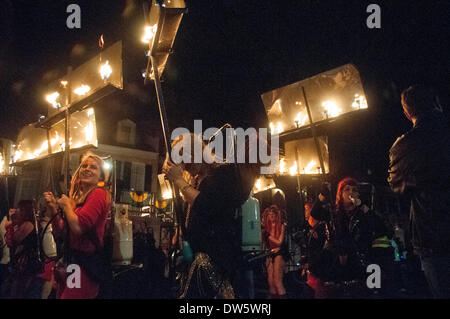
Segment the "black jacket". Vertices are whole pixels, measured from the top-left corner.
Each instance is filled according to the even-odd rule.
[[[241,250],[240,219],[236,219],[235,215],[236,211],[248,198],[254,182],[241,166],[238,171],[235,165],[228,164],[220,166],[212,171],[200,184],[199,189],[200,193],[195,200],[189,216],[188,226],[186,230],[186,238],[189,242],[194,253],[201,252],[208,254],[211,259],[226,272],[232,275],[239,266],[239,261]]]
[[[397,139],[390,151],[390,164],[388,181],[393,191],[398,194],[411,196],[410,216],[413,247],[416,253],[429,255],[450,254],[450,137],[449,126],[443,114],[438,112],[433,112],[417,121],[413,129]]]

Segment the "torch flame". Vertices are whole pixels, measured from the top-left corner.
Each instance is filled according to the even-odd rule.
[[[23,151],[19,149],[17,150],[16,150],[13,157],[13,161],[16,162],[22,158],[23,152]]]
[[[172,198],[172,194],[171,190],[166,190],[162,195],[163,199],[170,199]]]
[[[74,94],[75,93],[80,96],[83,96],[87,94],[91,89],[88,85],[84,85],[84,84],[82,85],[78,88],[74,90]]]
[[[306,174],[314,174],[318,172],[314,170],[317,166],[317,163],[313,160],[312,160],[306,165],[305,169],[304,169]]]
[[[54,108],[58,108],[58,104],[59,104],[57,101],[58,97],[60,96],[58,92],[53,92],[55,93],[48,94],[46,97],[47,102],[49,102]]]
[[[295,160],[293,167],[292,165],[289,169],[289,174],[292,175],[292,176],[297,174],[298,172],[297,163]]]
[[[255,183],[255,187],[259,192],[262,188],[262,183],[261,179],[257,179],[257,181]]]
[[[110,67],[108,59],[100,68],[100,74],[102,79],[105,80],[109,78],[112,72],[112,68]]]
[[[295,116],[294,122],[297,128],[298,127],[305,125],[306,122],[308,118],[306,114],[302,114],[302,112],[299,112],[296,117]]]
[[[90,123],[84,128],[86,142],[92,142],[94,130],[94,127],[92,122],[88,122]]]
[[[283,157],[280,161],[280,166],[279,171],[282,175],[283,174],[287,172],[285,159]]]
[[[141,40],[144,43],[149,43],[151,39],[155,36],[157,30],[157,26],[156,24],[153,26],[146,26],[145,29],[145,33]]]
[[[278,122],[277,125],[277,132],[278,134],[283,132],[284,130],[283,124],[280,122]]]
[[[270,121],[269,126],[271,134],[275,134],[275,128],[273,123],[271,122]]]
[[[352,107],[362,109],[366,109],[368,108],[367,101],[364,95],[355,94],[355,98],[352,104]]]
[[[336,117],[340,115],[341,111],[336,102],[332,101],[326,101],[322,103],[322,107],[323,105],[325,109],[329,117]]]
[[[5,165],[2,154],[0,152],[0,173],[3,173],[4,171],[4,163]]]
[[[270,130],[271,134],[279,134],[283,132],[284,130],[283,124],[280,122],[278,122],[276,128],[272,122],[270,122],[269,125]]]

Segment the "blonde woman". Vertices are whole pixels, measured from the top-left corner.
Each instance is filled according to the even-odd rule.
[[[63,281],[58,288],[58,299],[92,299],[97,297],[100,289],[101,273],[106,271],[100,269],[103,262],[100,258],[107,217],[110,210],[111,198],[110,193],[105,189],[98,186],[104,186],[105,172],[102,158],[90,152],[83,157],[80,165],[72,177],[69,197],[63,195],[57,200],[50,191],[44,194],[47,205],[53,215],[57,214],[57,205],[61,208],[65,216],[65,220],[59,217],[54,219],[53,226],[55,234],[62,234],[62,230],[67,226],[69,231],[69,243],[71,262],[79,265],[81,270],[80,287],[71,288]]]

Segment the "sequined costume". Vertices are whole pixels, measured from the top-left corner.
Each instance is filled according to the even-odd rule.
[[[232,283],[240,265],[241,255],[240,219],[236,215],[236,211],[248,198],[253,182],[244,171],[239,171],[236,165],[222,165],[211,170],[209,174],[201,181],[198,187],[200,193],[190,209],[186,223],[186,229],[185,238],[189,243],[195,255],[195,258],[183,283],[181,298],[234,298]]]

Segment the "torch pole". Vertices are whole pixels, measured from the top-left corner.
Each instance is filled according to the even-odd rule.
[[[167,157],[170,158],[171,150],[171,146],[168,134],[169,134],[168,123],[165,105],[161,85],[158,68],[157,67],[153,56],[151,56],[151,63],[153,67],[154,80],[157,98],[159,111],[165,145],[167,152]],[[174,203],[175,208],[173,212],[174,216],[174,224],[176,230],[179,224],[180,226],[179,215],[177,212],[180,206],[179,205],[178,190],[174,183],[171,183],[173,193],[172,196]]]
[[[176,272],[175,274],[176,259],[180,252],[181,243],[180,228],[184,228],[181,220],[181,208],[178,187],[172,182],[170,182],[172,191],[173,209],[173,215],[174,227],[176,236],[175,243],[169,258],[169,276],[173,281],[174,287],[177,287]],[[168,158],[170,159],[171,149],[171,145],[168,134],[169,134],[168,123],[161,84],[158,69],[153,56],[150,57],[153,68],[154,80],[162,129]]]
[[[70,157],[70,114],[69,109],[71,102],[71,83],[70,79],[72,70],[72,67],[68,67],[68,79],[69,79],[66,90],[66,96],[65,119],[65,149],[64,158],[65,170],[64,179],[65,191],[66,195],[69,195],[70,187],[69,173]]]
[[[314,122],[313,122],[310,108],[306,95],[304,87],[302,85],[302,93],[304,98],[307,111],[310,123],[311,132],[314,140],[319,159],[320,165],[321,168],[323,181],[325,181],[326,177],[324,163],[322,152],[321,152],[319,143],[315,128]]]
[[[299,211],[303,212],[303,217],[304,215],[304,200],[302,194],[301,188],[301,184],[300,173],[301,173],[300,168],[300,159],[299,150],[297,146],[296,148],[296,153],[297,171],[297,191],[299,199],[301,210]],[[302,220],[304,221],[304,216]]]

